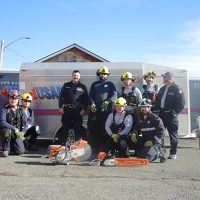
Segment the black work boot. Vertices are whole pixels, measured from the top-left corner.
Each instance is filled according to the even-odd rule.
[[[27,150],[32,151],[39,151],[39,148],[35,145],[31,145],[29,144],[27,148]]]

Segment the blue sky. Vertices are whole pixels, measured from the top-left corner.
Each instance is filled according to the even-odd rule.
[[[169,66],[200,67],[200,0],[89,0],[85,1],[81,0],[20,0],[16,1],[10,0],[1,0],[0,22],[1,26],[0,31],[0,40],[4,40],[5,45],[23,36],[31,37],[31,40],[21,40],[6,48],[4,52],[4,68],[19,68],[22,62],[32,62],[72,44],[75,43],[110,61],[117,62],[123,62],[138,61]]]

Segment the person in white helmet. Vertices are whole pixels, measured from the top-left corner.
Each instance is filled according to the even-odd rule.
[[[130,136],[130,148],[133,148],[137,157],[142,158],[148,159],[150,163],[158,158],[160,158],[161,163],[165,162],[167,158],[166,157],[166,151],[164,147],[163,141],[165,130],[164,125],[162,119],[152,112],[151,111],[152,104],[150,99],[145,99],[145,97],[139,105],[139,112],[137,124],[134,128]]]

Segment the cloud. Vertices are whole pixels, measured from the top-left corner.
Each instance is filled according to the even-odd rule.
[[[200,19],[198,20],[188,21],[184,23],[182,30],[175,36],[174,40],[169,42],[168,44],[164,44],[162,48],[165,49],[165,52],[154,54],[148,55],[145,60],[152,63],[171,66],[176,67],[181,67],[185,69],[196,69],[200,67]]]

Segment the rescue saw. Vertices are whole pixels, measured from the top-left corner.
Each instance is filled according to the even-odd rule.
[[[77,141],[72,145],[69,147],[64,146],[60,145],[50,145],[47,150],[47,154],[42,157],[43,159],[47,159],[50,163],[59,164],[63,163],[64,164],[69,164],[69,162],[73,160],[78,162],[79,161],[83,161],[87,159],[91,156],[91,150],[90,146],[87,141],[83,140],[78,140],[80,141]]]

